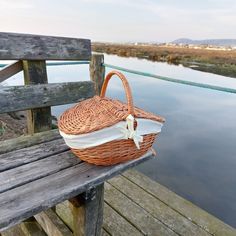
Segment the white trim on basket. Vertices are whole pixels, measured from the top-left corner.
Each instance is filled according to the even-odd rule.
[[[93,147],[115,140],[128,139],[128,138],[133,139],[138,149],[139,147],[139,143],[142,142],[143,137],[142,136],[147,134],[156,133],[160,133],[163,125],[161,122],[159,122],[147,119],[138,118],[136,119],[137,123],[137,127],[135,131],[127,127],[132,127],[129,122],[133,123],[133,118],[130,114],[125,121],[121,121],[116,124],[109,127],[104,128],[100,130],[85,134],[74,135],[66,134],[61,131],[59,131],[61,135],[64,139],[66,144],[71,148],[77,149],[81,149]]]

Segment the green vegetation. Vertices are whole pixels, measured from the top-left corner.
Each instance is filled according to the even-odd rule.
[[[93,51],[105,53],[110,54],[115,54],[122,57],[135,57],[149,60],[154,61],[165,62],[176,65],[181,64],[186,67],[188,67],[196,70],[208,72],[217,74],[236,78],[236,50],[227,51],[221,50],[212,50],[201,48],[196,49],[184,47],[173,47],[154,45],[144,45],[122,44],[93,43],[92,47]]]

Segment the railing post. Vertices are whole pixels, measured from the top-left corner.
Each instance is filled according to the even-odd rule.
[[[96,95],[100,95],[100,93],[104,79],[105,75],[105,67],[103,66],[104,60],[104,55],[102,54],[92,54],[92,56],[90,64],[90,78],[95,84],[95,93]]]
[[[30,110],[27,111],[27,119],[28,133],[32,134],[35,133],[50,130],[52,126],[51,113],[51,107],[47,107],[43,108],[39,108]],[[46,63],[45,60],[41,60],[37,61],[29,60],[31,61],[23,61],[24,78],[25,84],[25,85],[32,84],[41,84],[48,83],[46,67]]]

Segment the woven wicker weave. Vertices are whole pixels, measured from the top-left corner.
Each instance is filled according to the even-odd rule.
[[[111,71],[106,77],[102,89],[100,97],[96,96],[81,102],[64,112],[61,116],[58,123],[60,130],[66,134],[84,134],[99,130],[113,125],[126,119],[129,114],[133,115],[136,118],[142,118],[149,119],[164,123],[164,118],[144,111],[138,108],[133,106],[133,102],[130,87],[124,75],[116,71]],[[144,136],[144,139],[138,150],[132,139],[127,139],[112,141],[92,148],[76,149],[72,149],[72,152],[82,160],[98,165],[110,165],[137,158],[144,154],[152,145],[157,134],[149,134]],[[105,97],[105,94],[107,87],[109,81],[113,75],[117,75],[122,81],[126,94],[127,104],[122,103],[122,102]]]

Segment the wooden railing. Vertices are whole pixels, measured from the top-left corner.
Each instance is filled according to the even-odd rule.
[[[32,134],[43,131],[50,130],[52,126],[51,113],[51,106],[74,103],[94,95],[94,91],[99,94],[103,80],[105,70],[102,66],[103,60],[103,55],[94,54],[91,58],[91,44],[89,39],[81,39],[58,37],[30,35],[22,34],[4,33],[0,33],[0,60],[19,60],[0,70],[0,82],[2,82],[10,77],[23,70],[24,74],[24,82],[25,86],[18,86],[4,87],[0,88],[0,113],[30,109],[27,112],[27,119],[28,133]],[[46,60],[74,60],[78,61],[83,60],[91,60],[90,67],[90,76],[94,84],[90,82],[70,82],[64,83],[48,84],[46,65]]]

